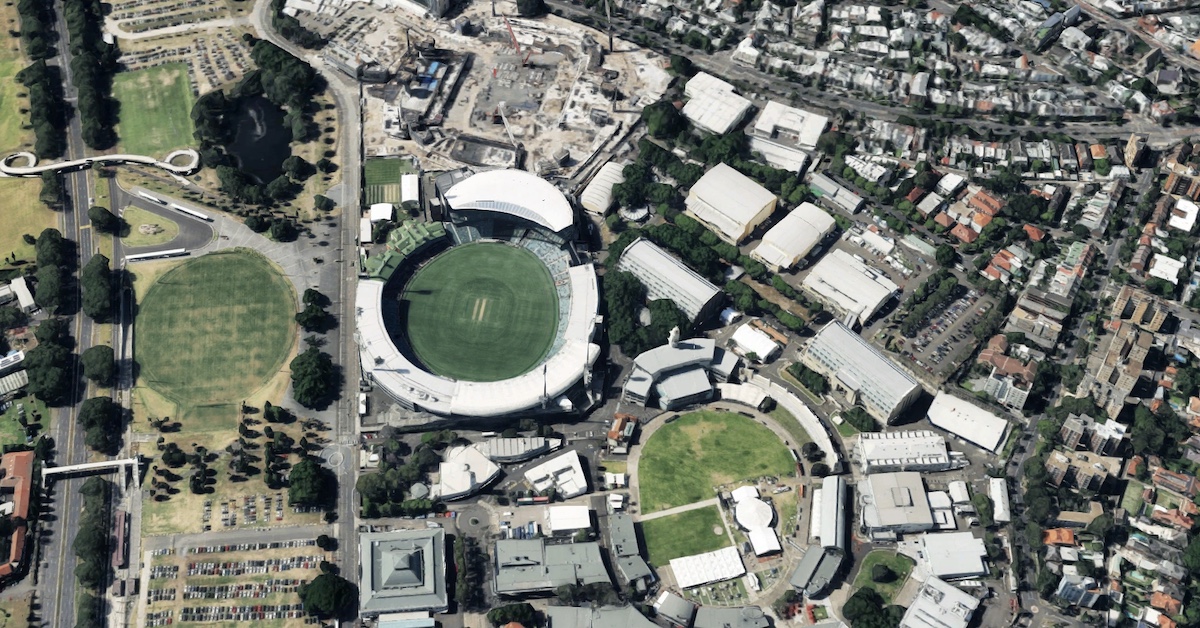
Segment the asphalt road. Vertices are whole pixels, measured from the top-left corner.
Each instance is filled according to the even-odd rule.
[[[111,183],[110,190],[113,212],[120,215],[126,207],[133,206],[176,223],[179,227],[179,232],[176,238],[164,244],[142,247],[129,247],[127,252],[132,254],[153,252],[179,248],[184,248],[190,251],[207,245],[215,236],[215,231],[210,224],[173,209],[149,201],[120,187],[114,178]],[[130,225],[130,229],[136,229],[138,225]]]
[[[347,460],[355,460],[358,445],[357,394],[360,377],[357,348],[353,338],[355,317],[354,305],[357,268],[355,239],[360,211],[361,171],[364,155],[362,141],[362,86],[350,78],[330,70],[317,54],[297,47],[281,37],[270,26],[270,0],[257,0],[250,16],[251,23],[262,37],[292,54],[305,60],[326,79],[334,99],[340,127],[338,158],[342,180],[342,205],[335,224],[339,235],[334,253],[328,261],[341,267],[336,289],[328,295],[339,320],[338,328],[329,338],[324,350],[332,355],[342,370],[344,384],[341,396],[336,402],[332,419],[333,441],[340,446]],[[358,498],[355,488],[357,464],[344,464],[338,471],[339,489],[335,535],[339,540],[338,557],[343,573],[352,580],[358,576],[357,527],[356,521]]]

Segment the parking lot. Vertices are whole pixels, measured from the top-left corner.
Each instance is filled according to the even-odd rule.
[[[975,289],[968,289],[939,312],[916,337],[911,339],[899,338],[897,344],[900,354],[914,364],[916,370],[923,370],[940,381],[951,375],[979,342],[973,335],[973,329],[995,304],[990,296],[981,296]]]

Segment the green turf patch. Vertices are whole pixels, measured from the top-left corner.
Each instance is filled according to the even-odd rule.
[[[417,357],[424,366],[441,375],[467,381],[499,381],[525,373],[537,366],[546,355],[556,334],[558,311],[557,293],[548,269],[534,254],[525,249],[498,243],[477,243],[453,248],[431,261],[411,278],[400,297],[401,318],[406,321],[405,334]]]
[[[132,205],[123,210],[122,217],[128,225],[128,233],[121,238],[125,247],[148,247],[167,243],[176,238],[179,232],[179,227],[177,223]],[[153,233],[142,233],[140,227],[144,225],[156,225],[160,231]]]
[[[113,79],[113,95],[120,103],[120,121],[118,130],[121,151],[162,158],[167,152],[194,144],[191,117],[193,98],[186,65],[182,63],[172,63],[147,69],[118,73]]]
[[[1143,507],[1142,494],[1146,486],[1137,480],[1130,479],[1128,481],[1121,500],[1121,506],[1132,517],[1136,517],[1141,511]]]
[[[4,412],[0,414],[0,445],[26,444],[26,436],[25,429],[21,427],[18,417],[18,404],[22,405],[28,425],[40,425],[40,431],[44,433],[48,432],[50,415],[45,404],[31,395],[27,395],[13,399],[9,408]]]
[[[794,473],[795,463],[788,449],[771,430],[753,420],[738,414],[725,412],[701,411],[685,415],[657,430],[644,445],[638,468],[642,512],[649,513],[716,497],[716,486],[767,475],[784,476]]]
[[[401,204],[401,190],[400,179],[402,175],[415,172],[409,160],[400,158],[371,158],[364,161],[364,173],[365,201],[367,205],[386,202],[397,206]]]
[[[699,554],[731,546],[717,505],[704,508],[693,510],[648,521],[640,524],[647,548],[650,563],[658,567],[666,566],[671,559]]]
[[[893,551],[885,550],[875,550],[870,552],[864,557],[858,573],[853,583],[854,589],[866,587],[874,588],[881,596],[886,604],[890,604],[907,579],[914,566],[914,562],[910,559]],[[886,566],[895,574],[895,578],[887,582],[874,582],[871,578],[871,571],[876,564],[882,564]]]
[[[290,284],[260,255],[245,248],[209,254],[186,262],[162,275],[150,288],[138,308],[134,340],[141,381],[182,406],[184,416],[209,416],[214,413],[204,408],[237,403],[265,384],[281,367],[294,342],[296,301]],[[186,429],[204,429],[199,424]]]

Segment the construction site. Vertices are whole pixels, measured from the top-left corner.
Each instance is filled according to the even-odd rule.
[[[328,3],[320,13],[297,12],[297,18],[332,41],[323,53],[326,63],[361,80],[364,86],[364,144],[367,156],[415,155],[426,170],[447,170],[463,166],[523,168],[549,178],[571,178],[623,144],[644,106],[660,99],[670,81],[662,56],[621,40],[610,40],[604,33],[551,15],[534,20],[517,18],[513,2],[470,5],[452,19],[437,19],[417,4],[397,2],[382,6],[356,2]]]

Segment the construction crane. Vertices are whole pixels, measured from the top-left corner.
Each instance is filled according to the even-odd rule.
[[[518,41],[512,28],[507,16],[503,18],[513,43],[516,53],[519,54],[520,52],[520,46]]]
[[[518,148],[518,143],[516,142],[511,130],[509,122],[506,116],[506,102],[502,101],[497,105],[496,112],[500,117],[504,126],[506,133],[511,145],[515,148]]]

